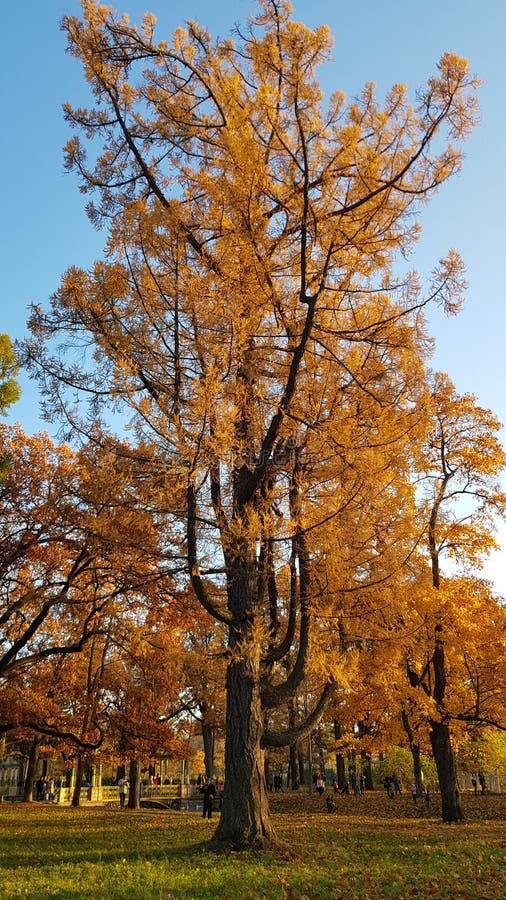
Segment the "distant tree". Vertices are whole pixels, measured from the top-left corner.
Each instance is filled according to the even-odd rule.
[[[6,415],[8,408],[19,399],[21,392],[20,386],[16,377],[19,370],[19,362],[11,341],[7,334],[0,334],[0,415]],[[8,455],[6,456],[0,456],[0,479],[6,475],[10,468],[12,461]]]
[[[431,567],[432,588],[418,593],[421,601],[420,618],[433,633],[428,643],[419,639],[411,657],[406,659],[408,676],[411,687],[422,691],[432,702],[427,708],[432,748],[438,772],[444,821],[457,821],[461,816],[455,758],[451,740],[451,720],[485,721],[493,716],[495,691],[490,692],[489,679],[492,675],[490,649],[494,647],[496,665],[503,661],[501,634],[503,628],[501,611],[486,585],[480,585],[474,578],[443,577],[442,562],[448,557],[468,570],[479,568],[490,551],[496,547],[494,536],[494,518],[506,514],[506,496],[498,480],[505,467],[506,456],[498,438],[500,424],[491,412],[478,406],[472,395],[459,396],[448,376],[438,373],[434,376],[432,390],[432,426],[425,444],[420,483],[425,495],[422,510],[426,523],[425,532]],[[455,694],[459,682],[469,688],[459,709]],[[505,678],[498,677],[502,687]]]
[[[106,716],[109,746],[114,752],[116,758],[128,763],[130,790],[128,806],[135,809],[140,803],[140,774],[142,761],[166,755],[182,759],[185,752],[179,732],[179,723],[182,718],[186,719],[191,708],[187,702],[183,676],[184,637],[190,623],[184,615],[178,615],[177,606],[161,603],[153,596],[150,608],[133,616],[127,615],[118,607],[119,624],[115,632],[114,648],[107,665],[107,712]]]
[[[0,415],[5,415],[8,408],[19,399],[21,392],[20,386],[17,380],[17,376],[19,371],[19,361],[12,344],[10,337],[3,332],[0,336]]]
[[[90,161],[78,134],[67,145],[67,165],[82,178],[82,189],[99,197],[87,207],[93,223],[109,226],[108,257],[88,271],[68,270],[48,312],[33,310],[28,358],[41,376],[47,411],[60,412],[81,433],[91,426],[74,402],[89,397],[94,422],[104,402],[127,412],[139,437],[156,445],[168,468],[158,505],[179,521],[180,553],[186,557],[186,576],[205,611],[228,628],[225,794],[216,839],[238,846],[266,846],[275,840],[264,779],[264,749],[269,746],[288,746],[309,732],[329,700],[344,665],[339,644],[326,631],[327,597],[321,570],[334,571],[334,588],[356,586],[367,577],[371,558],[382,551],[374,524],[418,433],[426,347],[422,307],[434,298],[453,310],[461,300],[461,263],[455,251],[441,262],[425,295],[413,275],[400,282],[393,269],[395,254],[407,254],[418,234],[415,212],[462,163],[458,146],[475,121],[474,80],[464,59],[446,53],[414,107],[400,84],[380,103],[371,84],[347,108],[342,93],[333,93],[325,109],[314,70],[329,57],[332,41],[326,26],[312,31],[292,19],[288,5],[262,0],[245,31],[213,44],[207,31],[194,22],[176,31],[172,41],[154,41],[154,16],[146,15],[139,30],[101,4],[85,0],[82,19],[64,18],[70,52],[80,60],[97,102],[96,109],[65,108],[69,123],[97,145]],[[309,676],[314,705],[293,730],[269,730],[267,717],[296,693]],[[354,558],[343,558],[339,516],[353,509],[358,530]],[[61,351],[47,345],[54,337]],[[289,670],[281,663],[291,653]]]

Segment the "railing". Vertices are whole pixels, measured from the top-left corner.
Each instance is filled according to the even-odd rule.
[[[198,785],[178,784],[163,785],[141,785],[141,799],[182,801],[183,804],[202,799]],[[89,803],[119,803],[119,793],[117,785],[107,785],[101,786],[97,785],[91,787],[81,786],[80,802]],[[22,797],[22,788],[15,785],[0,785],[0,801],[20,801]],[[74,787],[63,786],[55,789],[54,802],[61,804],[70,804],[74,793]]]
[[[18,801],[22,800],[23,792],[22,788],[16,785],[2,785],[0,788],[0,801],[2,802],[6,801],[11,802]]]
[[[199,795],[199,790],[196,785],[179,784],[157,785],[142,785],[141,797],[164,799],[183,798],[195,796]]]

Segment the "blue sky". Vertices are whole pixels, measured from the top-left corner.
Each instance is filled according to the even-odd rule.
[[[430,314],[431,328],[437,344],[433,367],[447,371],[461,393],[471,392],[506,424],[505,376],[506,372],[506,311],[503,270],[506,206],[505,148],[506,142],[506,2],[499,0],[427,0],[417,3],[401,0],[357,0],[352,4],[331,0],[299,0],[293,4],[296,17],[311,26],[328,23],[335,38],[334,60],[319,73],[325,91],[341,89],[349,96],[357,95],[366,81],[374,81],[381,93],[397,82],[406,82],[412,93],[433,74],[440,55],[448,49],[467,57],[483,84],[480,91],[482,121],[466,145],[463,172],[446,185],[422,216],[423,235],[411,262],[425,276],[450,247],[455,247],[465,259],[469,288],[465,308],[457,318],[448,319],[438,310]],[[30,0],[21,4],[8,3],[2,14],[3,44],[0,62],[3,120],[0,148],[2,184],[2,272],[0,330],[18,339],[24,335],[29,302],[45,303],[69,264],[87,266],[101,251],[104,235],[93,231],[86,218],[83,199],[73,176],[63,173],[62,148],[69,136],[61,112],[61,103],[87,104],[88,95],[78,62],[65,53],[65,39],[58,26],[64,14],[80,14],[79,0]],[[203,0],[187,0],[183,5],[163,0],[125,0],[112,5],[137,23],[146,10],[158,16],[158,37],[166,36],[189,17],[206,24],[213,34],[226,35],[234,23],[244,21],[256,8],[250,0],[224,0],[210,5]],[[36,388],[22,378],[23,395],[7,420],[19,420],[28,433],[44,428],[55,434],[57,429],[39,420]],[[492,560],[486,571],[506,595],[506,526],[499,531],[504,550]]]

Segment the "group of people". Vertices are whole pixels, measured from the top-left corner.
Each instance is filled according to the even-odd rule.
[[[390,775],[386,775],[383,780],[383,787],[384,785],[388,797],[392,800],[398,795],[402,795],[402,787],[401,782],[397,774],[394,772]],[[416,805],[418,798],[423,796],[426,806],[429,806],[430,800],[430,794],[428,788],[424,787],[420,791],[414,781],[410,786],[410,793],[414,804]]]
[[[332,794],[328,793],[326,796],[326,807],[328,812],[333,812],[335,809],[335,802],[334,798],[338,794],[349,796],[352,791],[355,797],[359,797],[364,796],[366,787],[366,775],[362,772],[358,772],[353,768],[349,773],[349,777],[344,779],[344,782],[340,785],[336,779],[332,782]],[[322,794],[321,785],[325,790],[325,776],[320,776],[316,782],[318,793]]]
[[[281,772],[271,773],[268,784],[269,791],[279,792],[283,792],[283,780]]]
[[[486,790],[486,781],[484,773],[480,769],[480,771],[471,773],[471,781],[475,796],[478,792],[478,782],[480,786],[481,793],[484,794]]]
[[[366,782],[365,774],[357,771],[353,769],[340,785],[336,779],[332,782],[332,794],[327,794],[326,801],[328,812],[333,811],[334,807],[334,799],[337,794],[348,795],[352,792],[355,797],[363,796],[365,794]],[[321,773],[313,775],[313,784],[315,792],[322,796],[326,790],[326,778],[325,774]]]
[[[423,799],[427,808],[430,806],[430,793],[428,787],[422,787],[421,792],[418,790],[417,785],[413,782],[411,785],[410,789],[413,802],[416,806],[419,795],[424,798]]]
[[[40,776],[35,783],[36,801],[45,801],[54,802],[55,796],[55,782],[54,778],[46,776]]]
[[[339,793],[347,796],[352,792],[355,797],[362,796],[365,794],[366,782],[365,774],[352,770],[349,775],[340,786],[336,779],[333,781],[332,786],[333,794],[336,795]],[[325,778],[322,776],[323,783],[325,786]]]
[[[392,800],[394,799],[396,795],[402,795],[402,788],[400,780],[397,774],[394,772],[390,775],[386,775],[383,780],[383,785],[386,791],[388,797]]]

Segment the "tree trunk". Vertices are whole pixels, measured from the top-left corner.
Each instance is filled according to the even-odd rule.
[[[305,759],[304,754],[302,749],[298,749],[298,765],[299,781],[299,785],[305,785],[306,781],[305,776]]]
[[[325,778],[326,769],[325,762],[324,750],[323,745],[321,739],[321,734],[319,731],[318,738],[318,752],[319,766],[319,770],[323,778]]]
[[[136,757],[130,760],[129,771],[129,785],[128,808],[133,809],[140,809],[140,766],[139,761]]]
[[[80,798],[81,788],[84,771],[84,762],[80,755],[77,759],[75,782],[71,805],[74,807],[79,807],[80,803]]]
[[[299,777],[298,758],[298,752],[297,741],[289,745],[289,770],[292,790],[298,790],[300,785]],[[296,720],[295,705],[292,697],[288,702],[289,724],[289,728],[294,729],[296,725]],[[287,780],[287,787],[289,786],[289,782]]]
[[[214,778],[214,752],[215,736],[214,727],[202,721],[201,724],[204,754],[205,775],[209,778]]]
[[[363,774],[365,777],[365,790],[373,790],[374,787],[372,774],[371,755],[365,751],[361,751],[361,766]]]
[[[339,788],[343,788],[346,780],[345,759],[344,755],[340,752],[336,752],[335,758],[336,764],[336,778]],[[334,718],[334,735],[337,742],[342,736],[342,727],[338,720]]]
[[[444,721],[438,721],[430,719],[430,739],[438,774],[438,779],[442,802],[442,818],[444,822],[457,822],[463,819],[456,773],[455,759],[451,743],[451,737],[448,724]],[[446,683],[446,668],[442,625],[438,623],[435,627],[435,647],[432,659],[434,678],[433,696],[440,710],[444,707]]]
[[[298,758],[298,752],[297,743],[292,743],[289,748],[289,762],[291,785],[291,789],[295,791],[299,789],[300,785]]]
[[[23,802],[31,802],[33,799],[33,788],[36,768],[38,757],[38,750],[40,739],[36,736],[31,743],[29,753],[25,779],[23,789]]]
[[[230,662],[227,672],[225,779],[223,803],[220,822],[213,840],[229,843],[235,847],[262,848],[270,846],[277,841],[270,817],[267,790],[264,773],[264,751],[261,745],[264,719],[260,701],[258,682],[247,669],[246,660]]]
[[[431,720],[430,740],[436,765],[441,796],[443,822],[458,822],[464,819],[460,803],[460,796],[458,787],[454,754],[452,749],[449,728],[446,723]]]
[[[421,796],[423,789],[423,784],[421,762],[420,745],[416,742],[415,737],[407,711],[404,708],[401,713],[401,718],[403,726],[407,736],[413,761],[413,780],[416,786],[418,795]]]
[[[413,780],[416,786],[419,797],[423,792],[423,785],[421,761],[420,746],[417,744],[410,745],[413,762]]]

